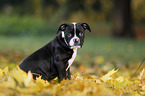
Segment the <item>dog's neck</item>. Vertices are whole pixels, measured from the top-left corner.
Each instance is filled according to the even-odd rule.
[[[65,48],[70,49],[69,46],[66,44],[66,41],[64,41],[64,38],[62,38],[62,33],[60,33],[56,36],[57,40],[60,42],[62,46],[64,46]],[[65,43],[64,43],[65,42]]]
[[[58,41],[65,47],[70,50],[74,50],[73,51],[72,57],[68,60],[68,65],[66,69],[66,71],[69,69],[73,62],[77,54],[77,48],[70,49],[68,45],[65,43],[61,43],[66,41],[64,41],[64,38],[62,38],[62,34],[60,32],[57,36]]]

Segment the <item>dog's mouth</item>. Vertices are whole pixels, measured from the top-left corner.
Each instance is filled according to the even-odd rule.
[[[70,46],[70,49],[79,48],[81,48],[81,46],[79,45],[75,46]]]

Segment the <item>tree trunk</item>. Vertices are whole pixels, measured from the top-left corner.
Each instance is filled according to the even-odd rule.
[[[113,23],[113,35],[114,37],[127,38],[133,38],[135,37],[134,32],[132,28],[132,24],[131,11],[131,0],[114,0],[114,6],[113,19],[112,17]]]

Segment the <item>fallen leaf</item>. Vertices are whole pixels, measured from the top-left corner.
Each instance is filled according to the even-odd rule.
[[[117,71],[119,71],[114,69],[110,71],[100,79],[103,80],[104,82],[108,82],[107,81],[112,79],[112,77],[111,76],[117,72]]]

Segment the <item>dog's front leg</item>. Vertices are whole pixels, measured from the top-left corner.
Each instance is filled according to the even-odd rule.
[[[66,75],[66,73],[64,69],[65,68],[60,68],[59,66],[58,73],[58,82],[60,83]]]
[[[66,71],[65,79],[69,79],[70,81],[71,77],[70,68]]]
[[[55,64],[57,68],[58,76],[58,82],[60,83],[66,75],[65,69],[64,68],[63,63],[58,62],[56,63]]]

